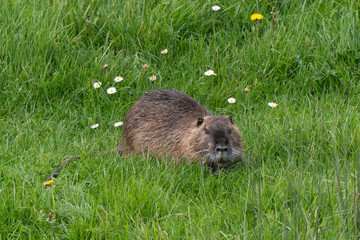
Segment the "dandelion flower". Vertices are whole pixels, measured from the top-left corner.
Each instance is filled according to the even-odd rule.
[[[260,20],[264,18],[263,17],[261,14],[255,13],[251,15],[251,20],[254,21]]]
[[[52,179],[43,183],[45,184],[43,185],[47,186],[51,186],[54,180],[55,179]]]
[[[95,124],[89,127],[93,128],[91,129],[94,129],[99,127],[99,124]]]
[[[93,85],[94,88],[97,89],[95,88],[100,88],[101,84],[101,82],[95,82]]]
[[[115,82],[119,82],[123,80],[124,79],[120,76],[118,76],[114,78],[114,80]]]
[[[107,68],[109,65],[108,64],[104,64],[103,68]]]
[[[116,93],[116,89],[113,87],[111,87],[107,89],[107,93],[110,94],[112,94]]]
[[[167,54],[168,52],[167,48],[166,50],[165,48],[162,52],[161,50],[161,54]]]
[[[154,75],[150,77],[149,78],[150,81],[155,81],[156,80],[156,76]]]
[[[213,70],[209,70],[204,73],[206,76],[212,76],[212,75],[216,76],[216,75]]]
[[[245,88],[244,90],[246,93],[251,91],[250,90],[249,88]]]
[[[273,102],[269,102],[268,104],[271,108],[275,108],[278,104],[277,104]]]
[[[212,6],[212,10],[215,11],[221,10],[220,9],[220,7],[216,5],[214,6]]]
[[[114,125],[114,127],[118,127],[123,125],[123,122],[119,121],[121,122],[116,122]]]
[[[147,70],[148,66],[149,65],[145,64],[142,66],[143,70]]]
[[[234,98],[230,98],[229,97],[228,102],[231,104],[236,102],[236,99]]]

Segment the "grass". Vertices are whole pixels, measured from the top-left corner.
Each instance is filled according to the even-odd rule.
[[[117,239],[355,239],[359,238],[360,220],[359,202],[360,190],[359,114],[360,42],[358,35],[360,24],[358,15],[360,4],[356,1],[235,1],[217,2],[180,0],[176,1],[32,1],[6,0],[0,6],[0,85],[1,89],[0,102],[0,239]],[[174,167],[165,161],[144,156],[120,157],[112,154],[75,162],[62,171],[53,188],[42,190],[41,185],[51,171],[68,158],[113,149],[121,140],[122,128],[113,128],[114,123],[123,120],[127,111],[143,91],[158,88],[174,88],[187,93],[216,114],[231,115],[242,133],[248,162],[230,169],[228,174],[212,177],[198,165]],[[256,11],[265,17],[258,24],[258,36],[250,15]],[[118,92],[108,96],[106,89],[114,85]],[[213,69],[217,76],[206,77],[203,72]],[[113,79],[119,75],[125,78],[121,83],[114,83]],[[102,81],[102,88],[93,89],[92,83]],[[273,101],[279,104],[274,110],[266,105]],[[234,97],[237,103],[227,104],[228,97]],[[99,122],[100,127],[94,130],[88,126]],[[222,8],[216,12],[210,10],[214,4]],[[155,82],[148,81],[151,75],[158,76]],[[142,70],[142,64],[149,64],[149,70]],[[169,52],[165,55],[159,54],[165,47]],[[251,88],[249,93],[244,92],[245,87]],[[275,15],[269,15],[274,6]]]

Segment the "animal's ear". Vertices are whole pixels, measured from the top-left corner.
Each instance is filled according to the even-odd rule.
[[[204,121],[204,118],[200,118],[202,117],[198,118],[197,123],[198,128]]]
[[[228,116],[229,121],[233,124],[234,123],[232,117],[230,116]]]

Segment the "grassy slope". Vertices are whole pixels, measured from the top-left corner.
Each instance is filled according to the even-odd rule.
[[[277,3],[269,1],[229,1],[225,3],[201,1],[132,1],[100,3],[96,1],[5,1],[0,6],[0,86],[2,93],[0,97],[0,237],[25,238],[161,238],[224,239],[285,238],[359,238],[360,215],[359,210],[360,177],[359,126],[360,29],[358,1],[284,1]],[[54,189],[42,190],[41,183],[55,167],[69,157],[107,150],[115,146],[121,137],[121,128],[113,128],[113,123],[122,120],[126,112],[143,91],[160,87],[184,91],[218,114],[231,114],[242,132],[246,148],[248,163],[231,170],[228,175],[212,178],[198,166],[169,166],[166,162],[137,156],[123,158],[113,155],[78,162],[68,167],[54,183]],[[263,13],[265,19],[259,23],[258,37],[250,15],[255,12]],[[272,30],[271,10],[276,4],[276,32]],[[118,93],[107,96],[106,88],[116,85]],[[218,75],[213,77],[203,76],[206,69],[213,69]],[[266,105],[271,100],[280,104],[273,110]],[[122,75],[125,81],[114,84],[113,77]],[[102,81],[102,88],[94,90],[91,83]],[[236,97],[237,103],[230,105],[226,102],[228,97]],[[221,10],[217,12],[210,10],[213,4],[221,5]],[[88,127],[95,123],[101,123],[99,129],[93,130]],[[152,84],[147,78],[155,74],[158,79]],[[167,55],[159,54],[165,47],[170,51]],[[141,66],[146,63],[151,67],[144,72]],[[247,94],[242,90],[246,87],[252,90]],[[88,15],[92,23],[85,22]],[[106,70],[101,66],[110,64]]]

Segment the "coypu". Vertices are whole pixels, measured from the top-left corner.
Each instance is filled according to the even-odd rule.
[[[239,131],[233,124],[231,116],[224,116],[214,115],[204,107],[184,93],[174,90],[166,90],[160,89],[152,91],[146,92],[141,98],[135,102],[126,115],[124,125],[124,133],[121,142],[116,149],[119,154],[146,153],[159,157],[171,157],[176,163],[183,159],[189,162],[198,162],[206,165],[211,168],[212,175],[220,169],[228,164],[243,160],[243,146]],[[46,181],[50,180],[52,177],[56,178],[58,173],[63,167],[79,157],[76,157],[64,163],[50,175]]]

